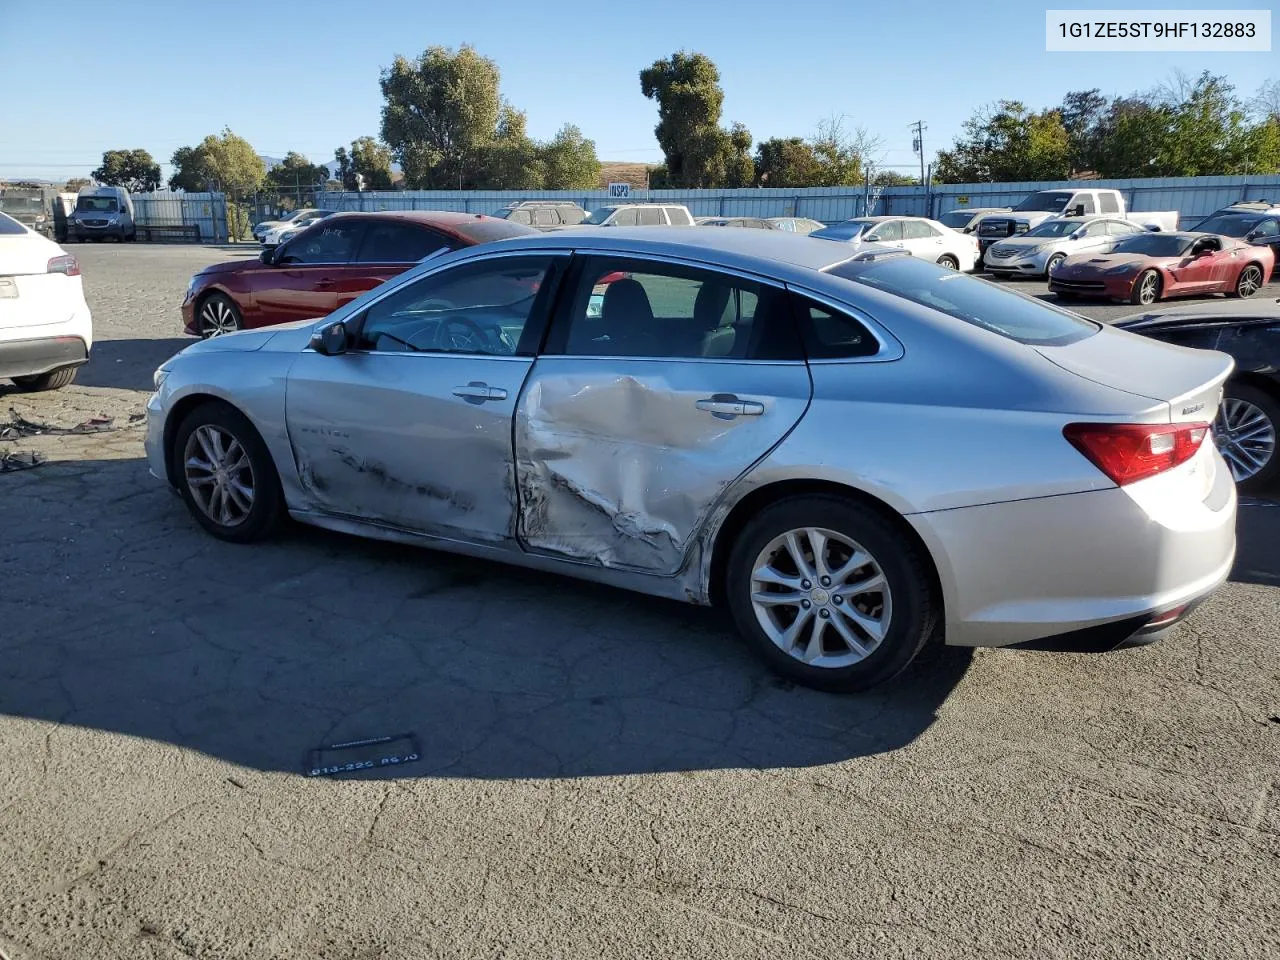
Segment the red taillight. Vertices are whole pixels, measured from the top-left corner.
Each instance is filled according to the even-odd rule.
[[[1153,476],[1184,463],[1193,457],[1208,434],[1209,423],[1157,424],[1126,424],[1081,423],[1068,425],[1063,432],[1067,440],[1114,482],[1121,486]]]
[[[70,276],[81,276],[80,268],[77,259],[69,254],[49,259],[47,266],[47,273],[60,273]]]

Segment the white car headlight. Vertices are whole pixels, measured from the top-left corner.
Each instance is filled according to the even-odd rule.
[[[153,382],[155,390],[159,391],[171,372],[166,366],[162,365],[153,372]]]

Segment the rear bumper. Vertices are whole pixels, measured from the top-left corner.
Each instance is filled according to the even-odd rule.
[[[82,365],[88,361],[89,353],[85,340],[77,336],[52,336],[32,339],[0,341],[0,379],[44,374],[60,368]]]
[[[960,646],[1027,647],[1038,649],[1111,649],[1119,645],[1155,640],[1188,612],[1181,609],[1208,596],[1228,577],[1235,555],[1236,491],[1230,473],[1210,443],[1180,477],[1165,475],[1125,487],[907,516],[935,558],[944,595],[947,643]],[[1195,481],[1194,469],[1214,471],[1202,499],[1186,493]]]

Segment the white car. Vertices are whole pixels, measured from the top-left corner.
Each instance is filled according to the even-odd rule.
[[[986,270],[997,277],[1022,276],[1045,277],[1069,255],[1080,253],[1109,253],[1121,239],[1146,232],[1143,226],[1120,218],[1087,216],[1048,220],[1022,234],[998,241],[987,248],[983,260]]]
[[[839,241],[856,245],[871,243],[904,249],[916,257],[966,272],[972,272],[979,262],[978,245],[975,237],[953,230],[934,220],[918,217],[877,216],[852,219],[811,233],[811,237]]]
[[[37,234],[10,217],[0,214],[0,378],[10,378],[21,390],[36,391],[56,389],[71,383],[79,366],[87,362],[92,344],[92,318],[84,296],[78,262],[57,244]]]
[[[327,213],[321,216],[316,216],[294,221],[268,230],[263,236],[261,242],[264,247],[274,247],[288,240],[328,215]]]
[[[268,233],[284,228],[293,228],[302,229],[299,225],[303,220],[313,220],[333,212],[316,208],[304,208],[296,211],[286,219],[263,221],[255,224],[252,230],[253,236],[260,242],[264,242]]]

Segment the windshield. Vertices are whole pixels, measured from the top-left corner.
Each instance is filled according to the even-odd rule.
[[[961,210],[949,212],[943,215],[940,222],[949,227],[955,229],[962,229],[968,225],[970,221],[975,217],[971,211]]]
[[[847,262],[831,267],[829,273],[912,301],[1000,335],[1028,345],[1063,345],[1086,338],[1101,328],[1097,324],[1036,299],[908,255],[872,262]]]
[[[815,231],[810,236],[820,238],[844,240],[854,239],[873,224],[869,221],[859,220],[850,220]]]
[[[1014,211],[1051,212],[1057,213],[1064,210],[1068,202],[1074,194],[1070,192],[1060,191],[1043,191],[1032,195],[1013,208]]]
[[[1113,252],[1120,253],[1138,254],[1155,257],[1174,257],[1182,255],[1190,246],[1193,239],[1173,234],[1145,233],[1121,240],[1113,247]]]
[[[117,200],[113,197],[82,196],[78,198],[76,210],[102,212],[114,212],[118,210]]]
[[[6,196],[0,199],[0,210],[12,213],[43,213],[43,207],[40,197],[14,197]]]
[[[616,207],[605,207],[591,211],[581,222],[582,224],[597,225],[601,224],[615,211]]]
[[[1077,222],[1058,220],[1051,220],[1039,225],[1022,235],[1029,237],[1060,237],[1069,235],[1082,225]]]
[[[1215,214],[1200,223],[1194,228],[1196,232],[1210,233],[1239,238],[1245,236],[1263,220],[1261,216],[1233,213],[1229,214]]]
[[[536,228],[509,220],[503,220],[494,218],[473,219],[450,225],[450,229],[458,234],[471,244],[479,244],[511,237],[530,235],[540,233]]]

